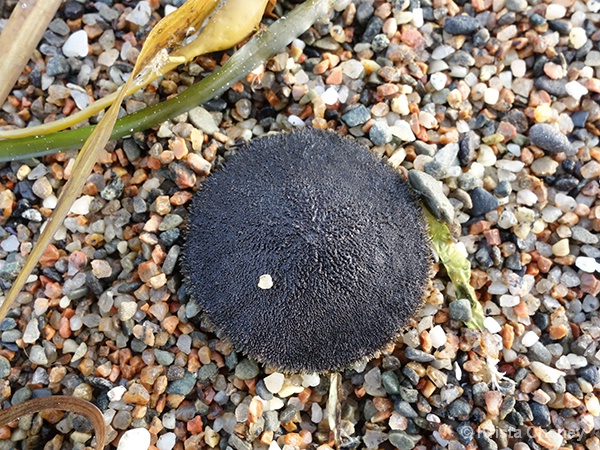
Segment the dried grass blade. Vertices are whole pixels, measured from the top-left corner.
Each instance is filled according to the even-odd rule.
[[[115,123],[117,119],[121,102],[131,82],[131,78],[121,90],[117,99],[109,109],[100,122],[95,128],[76,158],[73,168],[71,177],[65,184],[59,196],[57,204],[52,215],[48,220],[36,243],[28,256],[22,269],[19,273],[0,308],[0,321],[4,319],[11,305],[16,299],[46,248],[51,243],[56,232],[68,214],[72,204],[81,192],[87,178],[98,158],[99,151],[103,148],[109,140]]]
[[[0,105],[2,105],[15,84],[49,24],[63,0],[20,0],[14,9],[4,29],[0,35],[0,82]]]
[[[96,449],[100,450],[104,448],[106,439],[106,427],[102,413],[94,404],[85,400],[79,398],[66,396],[50,396],[31,400],[0,410],[0,426],[4,426],[13,421],[23,416],[40,412],[48,409],[66,411],[85,416],[90,421],[94,428],[96,440]]]

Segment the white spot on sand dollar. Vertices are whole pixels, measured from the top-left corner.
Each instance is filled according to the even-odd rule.
[[[273,281],[272,277],[268,274],[264,274],[259,277],[258,286],[261,289],[268,290],[266,289],[271,289],[273,285]]]

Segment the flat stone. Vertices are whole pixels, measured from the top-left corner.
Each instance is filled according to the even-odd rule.
[[[449,223],[454,220],[454,209],[448,198],[444,195],[441,182],[427,174],[416,170],[411,170],[408,175],[409,181],[414,190],[420,194],[433,214],[439,219]]]

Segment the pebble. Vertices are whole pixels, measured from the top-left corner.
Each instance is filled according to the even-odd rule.
[[[373,144],[378,145],[384,145],[392,140],[392,132],[389,126],[384,122],[380,121],[376,121],[371,128],[369,132],[369,137]]]
[[[454,209],[449,201],[443,192],[441,183],[429,175],[412,169],[409,173],[409,181],[411,185],[422,197],[433,214],[439,219],[449,223],[453,221],[454,217]]]
[[[561,376],[565,376],[565,373],[561,371],[548,366],[540,362],[535,361],[531,363],[530,367],[534,374],[542,381],[548,383],[556,383]]]
[[[347,112],[342,116],[342,120],[350,127],[353,127],[364,124],[365,122],[371,118],[371,113],[364,105],[360,105]]]
[[[558,129],[551,125],[547,124],[534,124],[529,131],[529,137],[532,143],[537,146],[550,153],[555,153],[564,152],[567,156],[571,156],[575,154],[576,150],[565,135],[561,133]]]
[[[453,17],[447,17],[444,23],[444,31],[452,35],[468,35],[473,33],[478,30],[481,26],[477,19],[467,15],[458,15]]]
[[[255,378],[259,372],[259,368],[256,362],[247,358],[245,358],[240,361],[236,367],[235,372],[236,377],[242,380],[249,380]]]
[[[87,33],[83,30],[79,30],[70,35],[66,42],[63,44],[62,48],[63,54],[67,57],[80,57],[82,58],[88,56],[88,38]]]
[[[210,135],[212,135],[219,132],[219,129],[212,115],[205,109],[201,107],[196,107],[188,112],[188,116],[189,120],[193,125],[204,133]]]
[[[449,315],[451,319],[460,321],[464,322],[468,322],[472,320],[472,312],[469,300],[465,299],[458,299],[450,302],[449,307]]]
[[[469,213],[473,216],[480,216],[485,214],[498,208],[499,204],[497,199],[490,193],[486,190],[480,187],[477,187],[471,191],[471,196],[473,207]]]
[[[116,450],[145,450],[149,449],[151,442],[151,434],[147,429],[143,428],[134,428],[126,431],[121,437]]]
[[[285,375],[276,372],[263,379],[266,388],[273,394],[277,394],[282,388],[285,380]]]

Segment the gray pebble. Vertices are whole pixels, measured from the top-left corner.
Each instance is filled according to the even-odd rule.
[[[434,356],[423,351],[422,350],[414,349],[410,347],[406,347],[405,351],[405,355],[408,359],[419,362],[424,363],[430,362],[435,360]]]
[[[23,388],[18,389],[13,395],[11,399],[11,404],[14,405],[23,403],[28,400],[31,399],[32,395],[32,391],[28,388],[27,387],[23,387]]]
[[[488,191],[481,187],[475,187],[471,192],[471,196],[473,207],[470,211],[470,216],[480,216],[485,214],[496,209],[499,204],[497,199]]]
[[[187,395],[191,392],[194,387],[196,383],[196,379],[195,375],[185,371],[183,378],[173,381],[167,386],[166,391],[168,394],[172,394]]]
[[[258,365],[255,361],[245,358],[239,362],[235,369],[235,373],[236,377],[242,380],[248,380],[254,378],[258,375],[259,371]]]
[[[402,431],[392,431],[388,437],[389,442],[395,447],[401,449],[405,449],[410,450],[415,447],[415,442],[406,432]]]
[[[369,132],[369,137],[374,145],[384,145],[392,140],[392,133],[390,127],[385,122],[381,121],[376,121],[371,128]]]
[[[238,450],[252,450],[252,446],[250,443],[239,438],[237,435],[234,434],[229,437],[228,443],[233,449]]]
[[[202,131],[207,134],[211,135],[219,131],[219,129],[212,115],[208,111],[201,107],[197,107],[189,111],[188,116],[189,120],[194,126]]]
[[[173,353],[167,351],[156,349],[154,349],[154,353],[156,360],[157,363],[163,366],[169,366],[174,362],[175,356]]]
[[[418,192],[426,203],[430,210],[437,218],[446,222],[451,223],[454,219],[454,209],[448,199],[444,194],[440,182],[429,175],[425,173],[414,170],[410,170],[408,174],[410,183],[414,190]]]
[[[573,146],[565,135],[561,133],[558,129],[551,125],[542,123],[539,123],[532,126],[529,131],[529,138],[533,144],[550,153],[564,152],[567,156],[571,156],[577,153],[577,149]]]
[[[521,12],[525,10],[527,8],[528,4],[526,0],[507,0],[506,4],[505,5],[508,10],[514,12]]]
[[[538,341],[531,346],[528,351],[528,357],[533,361],[537,361],[547,365],[550,365],[552,358],[550,351],[542,343]]]
[[[586,229],[580,226],[576,226],[571,229],[572,235],[572,239],[581,243],[586,244],[593,245],[597,244],[599,240],[597,235],[592,233]]]
[[[213,363],[212,363],[202,366],[198,372],[197,371],[197,376],[198,380],[203,381],[209,380],[212,377],[218,373],[218,369],[216,365]]]
[[[383,386],[388,395],[397,395],[400,391],[399,392],[400,386],[399,381],[397,375],[392,371],[384,371],[381,376]]]
[[[11,367],[10,363],[5,357],[1,356],[0,356],[0,378],[7,378],[10,373]]]
[[[444,31],[452,35],[468,35],[473,33],[478,30],[481,26],[479,22],[473,17],[466,15],[459,15],[452,17],[447,17],[444,23]]]
[[[342,120],[345,122],[348,127],[355,127],[363,124],[371,118],[371,114],[369,110],[362,104],[357,107],[353,109],[348,111],[342,116]]]
[[[469,322],[472,318],[472,312],[469,300],[467,299],[459,299],[450,303],[449,308],[449,315],[451,319],[460,321],[465,322]]]
[[[46,66],[46,74],[53,77],[68,74],[70,71],[70,66],[68,62],[67,58],[61,55],[58,55],[51,58],[48,62]]]
[[[468,417],[472,409],[471,405],[465,400],[460,398],[450,404],[447,409],[449,416],[456,419],[461,420],[466,420]]]

